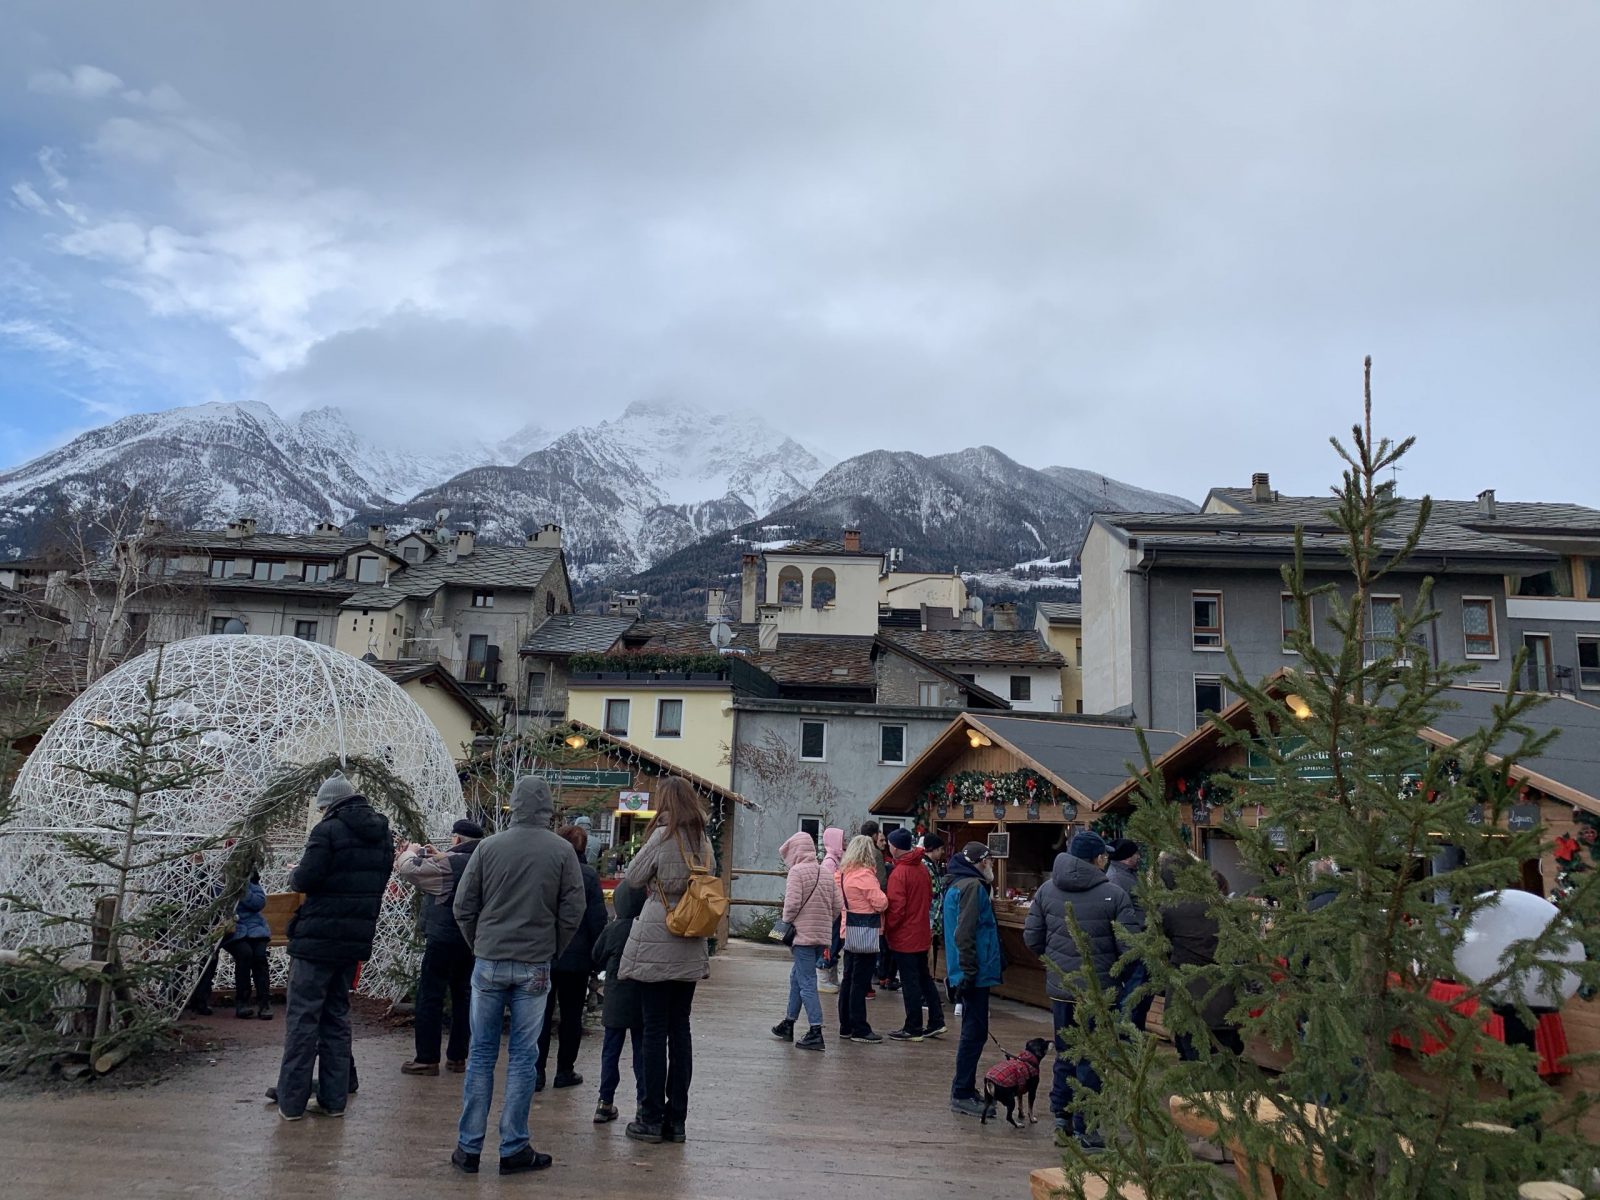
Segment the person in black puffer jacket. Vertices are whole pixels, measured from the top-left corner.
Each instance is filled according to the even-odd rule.
[[[1024,928],[1024,943],[1046,961],[1046,987],[1052,1001],[1057,1053],[1050,1099],[1060,1143],[1074,1131],[1084,1149],[1102,1148],[1098,1132],[1087,1129],[1082,1117],[1065,1112],[1076,1085],[1098,1093],[1101,1083],[1088,1058],[1070,1056],[1062,1031],[1072,1028],[1078,995],[1087,984],[1086,972],[1091,972],[1101,988],[1117,993],[1110,974],[1120,952],[1116,926],[1133,931],[1140,926],[1140,916],[1126,892],[1106,878],[1109,849],[1102,838],[1089,830],[1074,835],[1066,853],[1056,856],[1051,878],[1036,892]],[[1066,917],[1069,906],[1088,941],[1091,960],[1084,962]]]
[[[583,1077],[574,1070],[583,1032],[582,1020],[592,968],[591,958],[594,945],[605,929],[608,917],[605,898],[596,870],[587,863],[587,833],[581,826],[569,825],[556,830],[557,834],[569,842],[576,853],[584,886],[585,908],[583,919],[576,933],[552,966],[552,983],[540,1036],[535,1091],[543,1090],[554,1015],[559,1007],[559,1033],[554,1087],[564,1088],[582,1085]]]
[[[350,994],[358,964],[370,957],[383,895],[391,873],[393,849],[388,819],[373,809],[341,773],[334,773],[319,789],[315,803],[325,814],[311,832],[300,861],[291,874],[289,887],[305,896],[288,929],[291,968],[286,999],[285,1043],[276,1094],[280,1115],[287,1120],[303,1119],[311,1092],[314,1065],[318,1105],[325,1114],[342,1115],[349,1092],[351,1068]]]

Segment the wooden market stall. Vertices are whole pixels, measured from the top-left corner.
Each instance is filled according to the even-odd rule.
[[[496,743],[479,763],[491,762],[490,768],[468,772],[469,807],[488,816],[504,807],[504,777],[534,774],[544,778],[552,790],[558,824],[586,819],[590,830],[591,857],[600,873],[608,897],[656,813],[655,792],[667,777],[687,782],[707,806],[710,836],[717,851],[717,866],[725,887],[731,886],[731,850],[737,813],[749,804],[740,794],[679,767],[631,743],[573,719],[550,729]],[[718,939],[727,937],[725,922]]]
[[[1517,829],[1543,829],[1548,850],[1541,858],[1522,864],[1521,887],[1554,901],[1579,873],[1600,869],[1600,708],[1566,696],[1551,696],[1523,720],[1536,733],[1557,732],[1544,754],[1512,765],[1510,775],[1522,786],[1519,798],[1499,820]],[[1183,807],[1193,851],[1226,877],[1234,893],[1250,892],[1259,881],[1247,872],[1224,826],[1228,779],[1259,768],[1245,747],[1224,745],[1219,729],[1209,724],[1184,737],[1155,759],[1172,802]],[[1446,694],[1456,707],[1417,732],[1420,742],[1448,747],[1486,726],[1504,693],[1457,686]],[[1560,1011],[1555,1044],[1564,1039],[1571,1056],[1600,1052],[1600,1001],[1574,998]],[[1600,1064],[1571,1065],[1548,1060],[1548,1082],[1561,1090],[1600,1092]],[[1094,815],[1110,817],[1129,809],[1139,781],[1129,777],[1093,804]],[[1446,872],[1456,863],[1443,845],[1436,856],[1419,858],[1417,870],[1425,874]],[[1271,828],[1272,815],[1267,809],[1248,806],[1239,811],[1239,825]],[[1247,729],[1251,720],[1247,704],[1239,700],[1220,715],[1234,729]],[[1253,1040],[1249,1053],[1268,1066],[1281,1062],[1284,1050]],[[1584,1122],[1585,1131],[1600,1138],[1600,1110],[1591,1110]],[[1162,1003],[1158,997],[1151,1011],[1151,1028],[1159,1029]],[[1271,683],[1268,690],[1282,692],[1281,684]]]
[[[969,841],[988,842],[995,857],[995,905],[1006,969],[999,996],[1048,1007],[1044,965],[1023,943],[1022,933],[1034,892],[1048,878],[1055,859],[1076,832],[1094,821],[1093,801],[1128,777],[1128,766],[1140,759],[1136,732],[1124,724],[1090,718],[1014,717],[963,713],[872,803],[872,814],[913,818],[920,830],[937,830],[953,854]],[[1177,735],[1151,732],[1146,735],[1154,754],[1178,742]]]

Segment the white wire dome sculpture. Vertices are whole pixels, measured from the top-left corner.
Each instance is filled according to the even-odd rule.
[[[360,659],[324,645],[286,636],[213,635],[173,643],[160,650],[160,693],[184,692],[168,705],[167,716],[177,724],[207,731],[177,745],[179,752],[218,771],[189,788],[147,796],[144,861],[231,830],[283,771],[334,757],[379,760],[410,789],[430,839],[444,838],[464,810],[457,769],[442,738],[422,709],[394,682]],[[87,689],[52,725],[17,777],[13,818],[0,832],[0,895],[13,894],[52,913],[77,912],[91,907],[99,869],[63,853],[64,835],[112,838],[95,824],[106,818],[110,790],[84,776],[83,769],[115,769],[121,748],[103,729],[134,720],[146,704],[145,687],[157,670],[158,652],[151,651],[117,668]],[[396,1000],[414,973],[414,918],[410,889],[391,879],[382,908],[372,957],[361,974],[360,992]],[[203,861],[148,868],[162,881],[161,896],[203,909],[221,885],[227,849],[207,850]],[[269,832],[260,881],[268,892],[286,891],[289,869],[304,847],[310,813],[299,806]],[[0,947],[61,945],[81,936],[30,913],[0,911]],[[196,964],[194,978],[145,1001],[174,1009],[183,1004],[200,975]],[[273,952],[275,982],[286,976],[286,956]],[[184,948],[156,945],[156,957]],[[136,913],[143,896],[130,897],[129,914]]]

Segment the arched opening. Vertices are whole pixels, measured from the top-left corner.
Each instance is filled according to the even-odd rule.
[[[827,567],[820,567],[813,571],[811,579],[811,604],[814,609],[820,610],[830,606],[836,597],[837,583],[834,571]]]
[[[799,606],[803,604],[804,586],[802,571],[796,566],[790,565],[780,569],[778,580],[778,602],[785,606]]]

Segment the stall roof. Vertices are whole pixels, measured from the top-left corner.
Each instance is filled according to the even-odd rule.
[[[697,791],[714,793],[742,807],[749,808],[754,806],[740,794],[727,787],[717,784],[645,750],[635,744],[608,734],[597,728],[579,720],[569,719],[555,727],[582,734],[599,753],[631,755],[652,765],[664,774],[680,777],[695,787]]]
[[[1521,720],[1537,735],[1553,730],[1557,735],[1542,755],[1515,763],[1510,770],[1513,778],[1600,816],[1600,707],[1563,695],[1551,695]],[[1497,689],[1454,687],[1445,690],[1444,699],[1456,707],[1438,714],[1417,736],[1435,745],[1447,745],[1469,736],[1491,722],[1495,705],[1502,702],[1507,694]],[[1169,775],[1190,770],[1214,748],[1222,735],[1216,726],[1208,722],[1157,755],[1154,766]],[[1137,789],[1138,779],[1130,776],[1094,804],[1099,811],[1124,802]],[[1241,698],[1218,715],[1228,725],[1241,729],[1250,719],[1248,703]],[[1286,690],[1283,671],[1265,684],[1268,692],[1279,696]],[[1502,753],[1512,749],[1518,739],[1513,734],[1494,748]]]
[[[906,813],[914,811],[918,794],[969,746],[967,730],[974,729],[1025,760],[1081,805],[1092,805],[1096,797],[1128,779],[1128,763],[1139,760],[1138,731],[1127,725],[1078,717],[1071,720],[962,713],[873,803],[870,810],[875,813]],[[1153,754],[1160,755],[1180,739],[1176,733],[1144,731]]]

